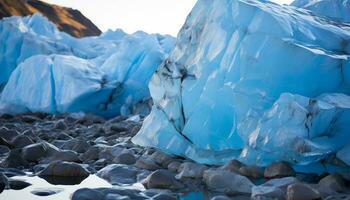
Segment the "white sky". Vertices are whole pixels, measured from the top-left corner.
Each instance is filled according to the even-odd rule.
[[[176,36],[179,30],[185,21],[187,16],[196,2],[196,0],[43,0],[47,2],[68,7],[74,8],[79,10],[103,31],[110,29],[115,30],[116,28],[120,28],[129,33],[132,33],[138,30],[142,30],[149,33],[156,33],[169,34]],[[280,3],[289,3],[293,0],[271,0]]]

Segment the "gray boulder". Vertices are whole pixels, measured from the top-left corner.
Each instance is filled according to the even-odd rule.
[[[313,188],[306,184],[300,183],[295,183],[290,185],[289,185],[287,189],[287,200],[316,200],[321,199],[321,196],[319,192]]]
[[[96,175],[103,179],[107,180],[107,181],[113,185],[128,184],[132,184],[136,182],[137,175],[138,171],[134,168],[130,166],[118,164],[111,164],[113,165],[109,165],[98,171]]]
[[[78,189],[78,190],[74,192],[71,198],[73,200],[104,200],[104,194],[101,192],[97,190],[85,188],[81,188],[83,189]]]
[[[267,178],[279,178],[286,177],[295,176],[295,171],[290,167],[288,163],[284,162],[276,162],[274,163],[273,163],[266,168],[264,172],[264,176]]]
[[[23,135],[19,135],[15,137],[11,142],[12,145],[16,148],[22,148],[26,146],[30,145],[34,143],[32,139],[30,137]]]
[[[43,170],[37,175],[42,176],[51,176],[70,177],[88,177],[90,174],[88,170],[81,165],[76,163],[70,162],[58,161],[50,163],[44,170]]]
[[[178,175],[176,175],[177,180],[178,179],[187,178],[202,178],[204,171],[208,169],[208,167],[204,165],[190,162],[186,162],[182,164],[181,163],[179,170],[180,170]]]
[[[144,183],[145,187],[149,189],[151,188],[164,189],[178,189],[183,187],[183,185],[175,179],[175,175],[169,171],[168,170],[160,169],[159,169],[149,175],[146,179]]]
[[[248,194],[250,195],[252,191],[252,188],[254,185],[249,179],[243,176],[230,172],[222,170],[208,170],[204,172],[203,177],[204,181],[206,184],[209,190],[217,192],[224,193],[230,195],[244,194]]]

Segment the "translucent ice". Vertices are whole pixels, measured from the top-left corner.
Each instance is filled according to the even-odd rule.
[[[343,22],[350,22],[350,1],[348,0],[295,0],[291,5],[309,10],[316,14],[325,16],[331,18],[331,19]]]
[[[168,54],[175,44],[175,39],[170,36],[155,34],[148,34],[140,31],[133,34],[126,34],[121,30],[109,31],[98,37],[90,37],[78,39],[58,31],[56,27],[39,14],[28,17],[10,17],[0,21],[0,77],[0,112],[13,113],[38,111],[51,113],[62,112],[75,112],[79,111],[90,112],[108,117],[120,114],[128,115],[134,112],[144,114],[149,112],[150,108],[149,102],[150,96],[148,88],[148,83],[152,75]]]
[[[177,44],[170,56],[159,68],[153,77],[149,85],[154,104],[152,111],[145,121],[141,130],[132,140],[137,144],[156,147],[170,153],[188,157],[199,162],[208,163],[221,163],[233,158],[237,158],[247,163],[265,165],[277,160],[284,160],[296,164],[310,164],[328,158],[350,143],[350,136],[348,132],[350,121],[350,72],[349,52],[350,30],[349,25],[308,11],[290,6],[284,6],[269,2],[250,0],[199,0],[188,17],[178,36]],[[332,1],[339,6],[345,6],[339,1]]]

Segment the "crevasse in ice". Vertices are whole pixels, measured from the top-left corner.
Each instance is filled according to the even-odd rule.
[[[100,36],[77,39],[57,30],[55,26],[39,14],[27,17],[10,17],[0,21],[0,40],[1,44],[0,51],[0,112],[10,113],[31,112],[39,112],[59,113],[66,112],[90,112],[108,117],[123,114],[127,115],[133,112],[147,113],[149,105],[142,102],[148,102],[150,97],[147,85],[156,68],[160,65],[174,45],[175,39],[170,36],[165,36],[157,34],[147,34],[140,31],[133,34],[126,34],[122,30],[108,31]]]
[[[188,17],[178,36],[176,47],[165,62],[158,68],[149,85],[154,104],[151,114],[147,117],[139,133],[132,140],[137,144],[156,147],[170,153],[187,157],[202,163],[222,163],[232,159],[239,159],[247,163],[266,165],[274,161],[283,160],[299,165],[305,165],[320,162],[331,162],[335,156],[346,163],[350,161],[348,154],[344,152],[350,143],[349,127],[350,123],[350,64],[349,60],[350,44],[350,28],[348,24],[341,23],[303,9],[267,2],[252,0],[199,0]]]

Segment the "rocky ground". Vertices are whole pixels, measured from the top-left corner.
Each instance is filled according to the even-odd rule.
[[[170,156],[151,148],[140,147],[131,143],[130,138],[137,133],[141,126],[142,120],[138,116],[132,118],[118,117],[108,120],[93,115],[48,115],[39,113],[16,116],[4,115],[0,117],[0,191],[11,189],[18,190],[28,187],[31,183],[11,178],[15,176],[24,176],[31,174],[40,177],[53,184],[78,184],[93,173],[116,187],[90,189],[82,188],[73,193],[71,197],[74,200],[155,199],[159,200],[178,199],[185,194],[191,192],[203,192],[202,198],[215,200],[238,199],[259,199],[263,200],[276,199],[301,200],[316,199],[338,200],[343,199],[350,199],[349,176],[334,174],[315,175],[311,174],[296,174],[288,164],[281,162],[275,163],[265,168],[260,168],[256,166],[247,166],[235,160],[223,166],[208,166],[200,164],[178,157]],[[58,190],[39,190],[32,191],[33,194],[40,196],[50,196],[62,191]],[[129,187],[141,182],[144,187]]]

